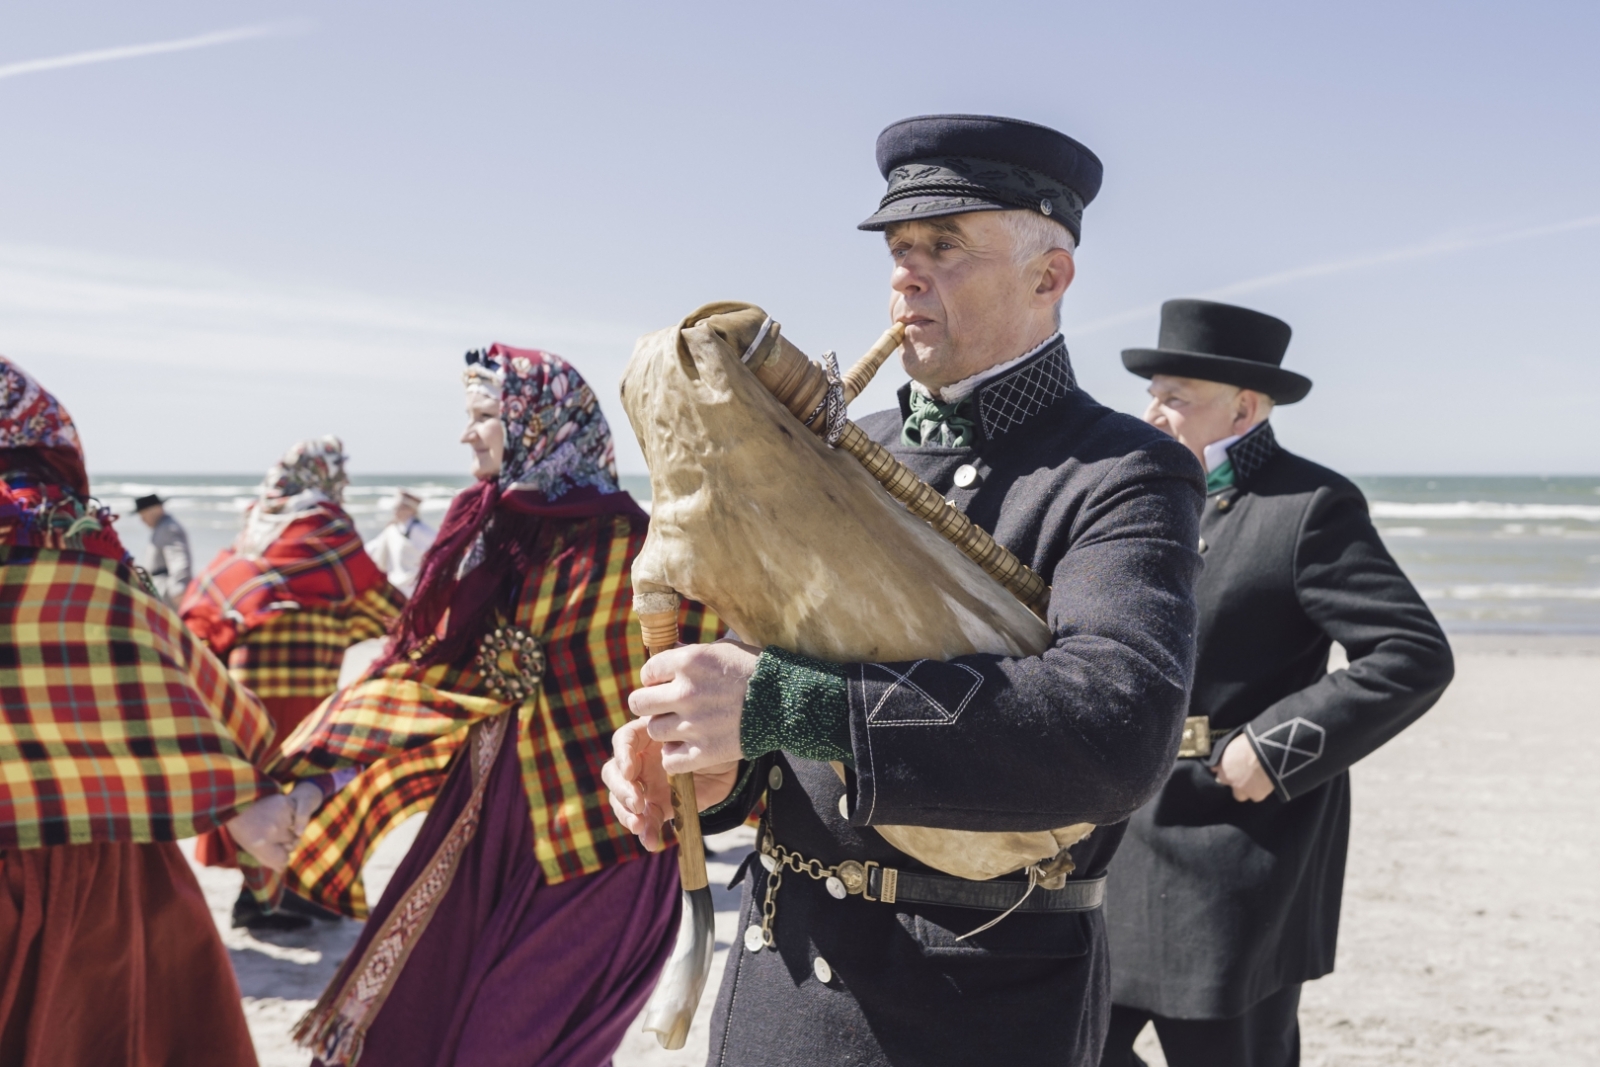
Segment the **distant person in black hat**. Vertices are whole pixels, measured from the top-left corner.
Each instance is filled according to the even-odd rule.
[[[684,741],[667,765],[695,777],[708,833],[739,826],[765,794],[761,860],[743,867],[743,914],[713,1018],[711,1063],[900,1065],[1049,1064],[1094,1067],[1107,1025],[1109,968],[1100,909],[1105,873],[1128,818],[1166,779],[1181,730],[1193,656],[1201,469],[1185,448],[1154,428],[1100,405],[1078,387],[1059,327],[1060,303],[1074,276],[1083,210],[1100,188],[1101,162],[1086,148],[1054,130],[1018,120],[962,115],[907,119],[882,132],[876,155],[889,190],[863,229],[884,231],[891,262],[890,317],[907,326],[898,408],[861,418],[859,426],[1051,584],[1051,646],[1038,656],[970,655],[948,662],[823,663],[774,646],[760,650],[728,641],[654,656],[629,704],[643,718],[618,730],[606,776],[618,818],[653,845],[667,807],[659,741]],[[970,880],[920,864],[873,829],[896,824],[997,833],[1050,832],[1060,846],[1048,857],[992,880]],[[778,889],[778,855],[790,864]]]
[[[176,610],[191,580],[192,574],[191,555],[186,531],[176,518],[165,512],[165,501],[156,494],[137,497],[134,505],[139,518],[153,531],[143,564],[162,599]]]
[[[1125,366],[1151,381],[1147,421],[1181,441],[1207,468],[1207,500],[1201,523],[1198,658],[1183,745],[1163,791],[1134,816],[1111,872],[1106,910],[1111,949],[1113,1016],[1103,1067],[1140,1065],[1132,1048],[1139,1031],[1152,1019],[1169,1067],[1283,1067],[1299,1063],[1297,1008],[1302,984],[1332,971],[1350,817],[1349,767],[1393,737],[1435,703],[1453,676],[1451,651],[1434,617],[1379,540],[1360,491],[1345,478],[1281,448],[1268,421],[1274,405],[1298,402],[1311,390],[1311,380],[1280,367],[1291,334],[1287,323],[1252,310],[1199,300],[1173,300],[1162,308],[1159,348],[1124,351]],[[1349,668],[1327,673],[1330,647],[1335,640],[1345,648]]]

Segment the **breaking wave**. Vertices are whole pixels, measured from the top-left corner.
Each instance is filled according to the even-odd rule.
[[[1378,519],[1489,520],[1571,520],[1600,523],[1600,505],[1513,503],[1486,501],[1459,501],[1443,503],[1415,503],[1378,500],[1371,503],[1371,514]]]

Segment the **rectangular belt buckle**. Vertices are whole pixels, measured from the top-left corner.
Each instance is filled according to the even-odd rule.
[[[1208,716],[1187,716],[1184,721],[1183,731],[1177,758],[1205,758],[1210,756],[1212,751],[1212,736]]]

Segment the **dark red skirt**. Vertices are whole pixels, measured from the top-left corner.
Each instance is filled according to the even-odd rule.
[[[10,1067],[232,1067],[257,1063],[242,1007],[236,978],[195,875],[174,842],[145,844],[97,844],[0,851],[0,1063]]]

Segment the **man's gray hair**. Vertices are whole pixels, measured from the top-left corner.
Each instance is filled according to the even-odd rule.
[[[1059,248],[1071,255],[1075,253],[1075,240],[1070,231],[1063,225],[1032,210],[1007,210],[1000,213],[1000,219],[1012,237],[1014,262],[1021,268],[1035,259]],[[1055,326],[1059,329],[1061,322],[1061,300],[1054,307]]]
[[[1075,241],[1070,231],[1063,225],[1033,210],[1008,210],[1000,213],[1000,218],[1013,237],[1013,253],[1018,264],[1024,264],[1037,257],[1059,248],[1071,254],[1075,254]]]

